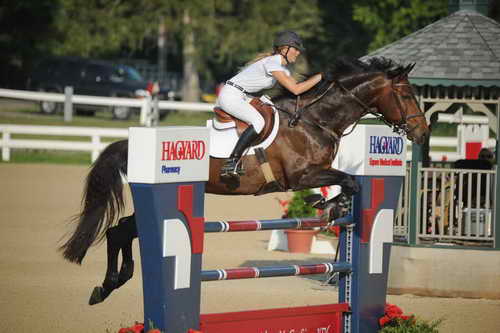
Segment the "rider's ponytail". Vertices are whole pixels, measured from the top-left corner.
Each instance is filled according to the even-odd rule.
[[[277,53],[273,50],[274,51],[266,51],[258,54],[251,60],[245,64],[245,67],[254,63],[266,57],[271,56]]]

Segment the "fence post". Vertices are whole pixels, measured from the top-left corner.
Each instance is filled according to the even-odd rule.
[[[100,143],[101,145],[100,135],[96,134],[93,134],[91,139],[92,145],[91,161],[92,163],[96,161],[100,152]]]
[[[143,103],[141,108],[140,117],[140,124],[145,126],[150,127],[151,122],[150,117],[151,119],[150,113],[151,115],[151,98],[150,94],[146,94],[148,95],[143,98]]]
[[[410,181],[409,216],[410,216],[408,228],[409,238],[409,244],[414,245],[418,243],[418,236],[417,238],[419,223],[418,218],[418,209],[419,205],[416,203],[420,200],[419,191],[419,180],[420,174],[419,169],[419,165],[421,165],[422,153],[420,145],[413,143],[412,146],[412,159],[411,164]]]
[[[64,122],[70,122],[72,121],[73,109],[72,105],[73,87],[69,86],[66,86],[64,90],[65,94],[64,111]]]
[[[152,108],[152,127],[154,127],[158,126],[159,122],[159,114],[160,116],[159,109],[159,95],[157,91],[154,95],[153,99]]]
[[[3,131],[2,142],[2,161],[10,161],[10,149],[9,145],[10,137],[10,133],[8,129],[6,127]]]
[[[500,250],[500,216],[499,212],[500,206],[500,183],[499,179],[500,171],[500,145],[499,141],[500,131],[500,98],[498,98],[496,109],[496,124],[497,128],[496,139],[496,166],[495,181],[495,185],[496,193],[495,191],[494,212],[494,241],[493,245],[495,250]]]

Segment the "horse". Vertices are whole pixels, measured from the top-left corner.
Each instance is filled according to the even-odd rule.
[[[349,126],[355,126],[364,115],[373,114],[397,132],[405,135],[413,142],[421,144],[429,134],[429,129],[409,82],[408,75],[415,64],[404,66],[386,58],[376,57],[365,61],[340,59],[335,62],[330,70],[336,80],[329,82],[323,80],[310,90],[297,97],[284,91],[272,101],[280,117],[278,133],[274,141],[265,151],[270,165],[279,187],[269,186],[254,155],[243,157],[242,162],[246,171],[237,187],[229,187],[220,180],[220,171],[225,159],[210,157],[209,179],[206,185],[206,193],[225,195],[257,195],[279,191],[294,191],[340,184],[343,193],[329,202],[332,207],[341,207],[346,203],[341,201],[358,191],[359,187],[353,176],[332,168],[332,164],[342,137]],[[134,215],[123,217],[116,222],[124,207],[122,175],[127,175],[128,140],[123,140],[111,144],[102,152],[91,168],[86,180],[81,212],[74,218],[75,230],[59,249],[68,261],[81,264],[89,247],[107,238],[108,264],[103,286],[94,288],[89,301],[90,305],[101,302],[133,276],[132,240],[138,236]],[[118,257],[122,250],[122,265],[118,272]]]

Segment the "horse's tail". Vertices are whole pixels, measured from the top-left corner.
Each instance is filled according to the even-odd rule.
[[[59,249],[63,254],[64,258],[72,262],[81,263],[89,247],[95,242],[101,241],[105,237],[105,232],[113,223],[120,214],[124,207],[123,192],[123,186],[121,173],[126,174],[127,168],[128,140],[123,140],[111,144],[103,151],[93,165],[86,179],[86,183],[82,203],[83,208],[80,213],[72,219],[77,225],[75,230],[71,236]]]

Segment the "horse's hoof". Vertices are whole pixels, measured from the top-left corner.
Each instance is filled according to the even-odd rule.
[[[93,305],[98,304],[102,302],[108,297],[111,292],[112,291],[107,291],[102,287],[98,286],[100,287],[95,287],[91,295],[88,303],[90,304],[88,305]]]

